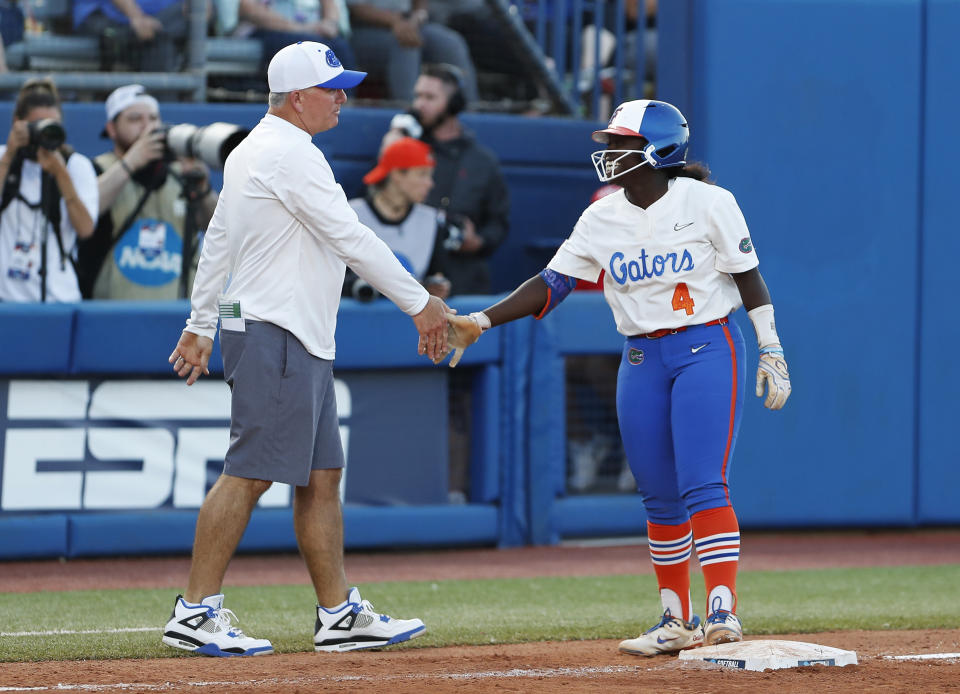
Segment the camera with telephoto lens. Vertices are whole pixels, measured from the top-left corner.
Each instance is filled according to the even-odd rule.
[[[66,133],[62,124],[54,118],[46,118],[33,121],[28,123],[29,141],[29,146],[35,150],[38,147],[51,151],[57,150],[65,143],[66,137]]]
[[[446,251],[455,252],[459,251],[462,247],[464,234],[462,229],[464,225],[462,216],[454,214],[449,214],[444,210],[438,210],[438,235],[442,242],[443,247]]]
[[[380,292],[366,281],[357,275],[352,270],[348,269],[345,275],[342,296],[352,298],[363,303],[368,303],[373,301],[380,297]]]
[[[419,139],[423,134],[423,128],[414,114],[407,112],[396,114],[392,119],[390,123],[389,129],[397,129],[404,133],[405,136]]]
[[[228,156],[250,131],[235,124],[218,122],[205,126],[186,124],[163,125],[159,129],[164,134],[164,160],[171,162],[179,158],[197,158],[213,169],[221,170]]]

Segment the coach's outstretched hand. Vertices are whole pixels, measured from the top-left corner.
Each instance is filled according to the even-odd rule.
[[[765,383],[767,394],[764,403],[765,407],[774,410],[781,409],[786,402],[792,390],[787,366],[782,348],[778,343],[761,349],[757,374],[756,389],[756,396],[763,397]]]
[[[449,312],[447,316],[448,326],[448,339],[449,351],[432,361],[438,365],[450,352],[454,353],[448,365],[452,368],[458,364],[465,349],[476,341],[483,331],[475,315],[459,316]]]

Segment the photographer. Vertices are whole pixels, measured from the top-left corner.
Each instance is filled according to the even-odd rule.
[[[45,78],[27,81],[20,90],[14,110],[14,121],[5,146],[0,146],[0,180],[5,181],[0,202],[0,301],[75,302],[81,299],[74,262],[77,239],[91,236],[98,202],[95,170],[89,160],[66,145],[58,92],[52,80]]]
[[[406,269],[423,284],[429,293],[442,299],[448,298],[451,292],[451,282],[436,269],[441,263],[446,251],[445,245],[451,237],[451,227],[435,209],[422,204],[433,185],[434,160],[429,146],[412,138],[401,138],[385,148],[375,168],[364,176],[363,182],[369,186],[366,197],[353,199],[348,202],[363,223],[376,233],[394,253]],[[365,302],[377,297],[375,289],[349,270],[345,278],[343,294]]]
[[[184,158],[172,162],[165,131],[161,126],[158,101],[137,84],[118,87],[106,100],[106,124],[103,134],[113,141],[114,149],[94,158],[100,195],[99,218],[94,236],[80,246],[80,283],[84,297],[101,299],[154,300],[173,299],[188,296],[199,255],[197,234],[183,235],[191,225],[194,230],[205,229],[216,207],[217,195],[210,187],[207,169],[201,161]],[[194,209],[193,224],[187,224],[187,209]],[[180,281],[185,272],[187,281]]]
[[[411,113],[396,116],[383,140],[388,143],[403,134],[419,138],[431,146],[436,161],[435,184],[426,201],[446,213],[464,231],[459,248],[451,244],[444,268],[445,275],[452,281],[458,294],[485,294],[492,290],[488,260],[507,235],[509,210],[508,193],[498,160],[492,151],[479,143],[473,133],[461,122],[459,115],[468,105],[461,72],[453,65],[424,65],[416,82]]]

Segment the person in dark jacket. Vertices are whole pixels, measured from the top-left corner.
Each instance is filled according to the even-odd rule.
[[[384,140],[383,148],[404,135],[418,137],[431,146],[436,162],[433,188],[425,203],[438,209],[447,217],[449,236],[439,240],[449,251],[443,273],[449,279],[457,294],[485,294],[491,291],[490,271],[487,260],[505,238],[508,231],[509,198],[496,154],[478,142],[472,132],[463,125],[458,116],[467,106],[462,79],[455,65],[425,65],[415,85],[413,107],[410,114],[398,114]]]

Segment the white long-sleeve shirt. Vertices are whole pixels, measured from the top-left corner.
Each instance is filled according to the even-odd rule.
[[[272,323],[292,332],[312,355],[326,359],[334,359],[336,320],[346,264],[411,316],[421,312],[429,299],[427,291],[405,270],[384,242],[357,219],[321,150],[314,146],[308,133],[287,121],[268,113],[226,160],[224,183],[213,218],[208,226],[192,292],[192,311],[185,330],[211,338],[215,335],[219,311],[218,299],[239,303],[242,317]]]

